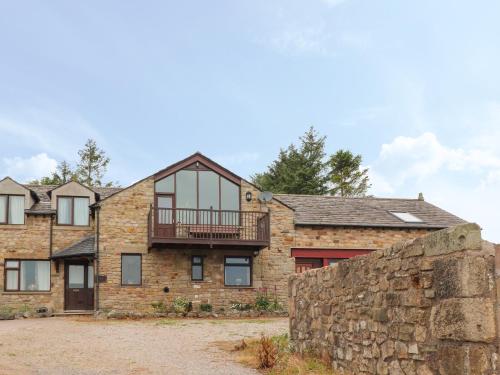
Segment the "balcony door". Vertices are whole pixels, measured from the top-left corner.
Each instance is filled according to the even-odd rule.
[[[174,194],[157,194],[156,196],[157,217],[156,216],[157,229],[156,233],[161,237],[175,237],[175,226],[174,213],[175,203]]]

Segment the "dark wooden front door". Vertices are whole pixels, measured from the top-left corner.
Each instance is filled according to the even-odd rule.
[[[65,310],[93,310],[94,306],[94,282],[93,263],[85,261],[65,261]]]
[[[174,194],[157,194],[156,198],[157,208],[158,208],[157,213],[156,221],[157,225],[157,236],[161,237],[172,238],[176,237],[175,234],[175,225]]]

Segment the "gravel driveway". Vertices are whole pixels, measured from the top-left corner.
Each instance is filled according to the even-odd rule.
[[[154,320],[132,321],[96,321],[90,318],[64,318],[32,319],[8,321],[0,321],[0,374],[48,374],[52,375],[129,374],[227,374],[236,375],[256,374],[256,372],[231,361],[227,353],[222,352],[213,344],[217,341],[237,340],[247,337],[257,337],[263,332],[267,334],[281,334],[288,331],[288,319],[248,320]]]

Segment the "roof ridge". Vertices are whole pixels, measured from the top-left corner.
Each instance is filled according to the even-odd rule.
[[[375,196],[367,197],[343,197],[328,195],[303,194],[288,194],[278,193],[273,195],[278,196],[287,196],[306,197],[310,197],[329,198],[333,199],[356,200],[391,200],[412,201],[422,201],[417,198],[408,198],[386,197],[373,197]]]
[[[56,188],[66,184],[66,183],[62,184],[58,184],[60,185],[54,184],[46,184],[48,185],[42,184],[19,184],[25,187],[36,187],[51,188],[55,187]],[[82,185],[92,190],[96,188],[103,189],[123,189],[122,187],[108,186],[90,186]]]

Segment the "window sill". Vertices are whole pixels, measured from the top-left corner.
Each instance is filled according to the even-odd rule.
[[[4,295],[50,295],[53,293],[50,291],[5,291],[0,294]]]
[[[246,290],[251,289],[255,289],[255,287],[251,286],[236,286],[224,285],[224,288],[229,289],[244,289]]]
[[[53,229],[62,230],[74,230],[72,231],[79,230],[90,230],[94,229],[90,226],[83,226],[65,225],[54,225]]]
[[[23,230],[27,228],[27,225],[25,224],[0,224],[0,229],[12,229]]]

